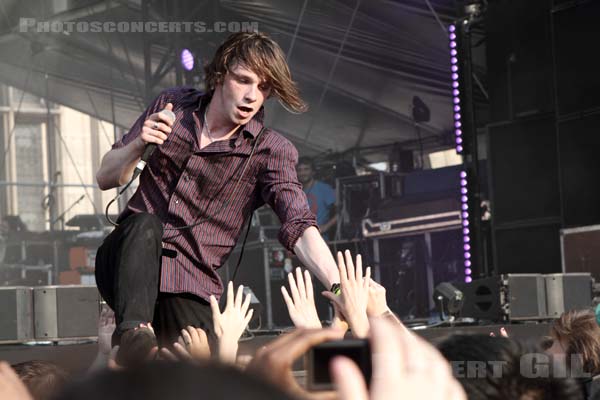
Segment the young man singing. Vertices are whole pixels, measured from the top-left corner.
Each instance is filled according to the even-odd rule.
[[[115,312],[117,325],[116,338],[144,323],[152,321],[161,342],[172,343],[188,324],[212,332],[212,325],[209,296],[220,298],[224,287],[217,273],[233,249],[253,211],[267,202],[283,223],[278,238],[284,246],[295,253],[327,288],[340,281],[336,264],[318,229],[294,170],[299,157],[294,146],[280,134],[263,126],[265,100],[274,96],[287,110],[300,113],[306,108],[293,81],[282,50],[273,40],[261,33],[238,33],[230,36],[218,49],[213,60],[206,68],[206,94],[192,88],[175,88],[163,91],[139,118],[130,130],[104,157],[97,175],[98,185],[104,190],[120,186],[128,181],[146,146],[151,142],[158,145],[140,176],[139,187],[118,219],[119,226],[107,237],[97,253],[96,280],[101,294]],[[161,112],[164,108],[172,111],[177,118],[172,122]]]

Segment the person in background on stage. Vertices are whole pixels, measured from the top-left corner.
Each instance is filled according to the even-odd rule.
[[[96,176],[100,189],[106,190],[123,185],[129,181],[147,145],[152,142],[158,146],[140,176],[139,187],[118,219],[119,225],[104,241],[96,256],[96,281],[101,294],[115,312],[116,326],[113,344],[137,342],[129,337],[141,337],[151,349],[156,344],[144,338],[155,331],[161,343],[169,345],[179,337],[181,330],[189,326],[202,329],[214,339],[215,331],[210,301],[211,297],[219,299],[225,288],[216,270],[227,260],[253,211],[266,203],[275,211],[282,223],[278,238],[327,288],[339,286],[339,274],[333,256],[319,233],[315,216],[311,213],[296,174],[297,150],[289,140],[263,125],[265,100],[273,96],[287,109],[299,113],[306,110],[279,45],[263,33],[243,32],[231,35],[217,50],[214,58],[206,67],[205,92],[192,88],[173,88],[163,91],[138,119],[130,130],[104,157]],[[175,114],[175,121],[170,119],[165,109]]]
[[[315,215],[322,235],[325,240],[333,239],[336,225],[337,217],[335,208],[336,198],[334,189],[326,183],[315,179],[315,169],[313,161],[309,158],[305,157],[301,157],[298,162],[297,169],[298,178],[303,187],[303,190],[307,197],[310,208]]]

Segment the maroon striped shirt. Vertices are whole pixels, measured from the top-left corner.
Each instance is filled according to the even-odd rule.
[[[230,139],[212,143],[200,150],[199,141],[202,130],[202,115],[210,97],[192,88],[173,88],[162,92],[140,117],[126,135],[113,145],[113,149],[126,145],[139,135],[147,116],[163,109],[169,102],[173,103],[176,120],[168,139],[154,152],[140,178],[139,187],[120,216],[119,221],[133,213],[146,212],[158,216],[164,225],[163,248],[176,251],[177,255],[173,258],[162,255],[160,291],[172,293],[191,293],[206,299],[212,294],[219,298],[223,290],[223,284],[216,271],[227,260],[252,212],[267,202],[282,221],[278,239],[290,251],[306,228],[317,225],[296,175],[297,151],[291,142],[275,131],[265,129],[256,147],[255,152],[235,192],[236,183],[252,150],[253,142],[263,127],[264,107]],[[180,231],[167,229],[193,224],[202,221],[198,226]]]

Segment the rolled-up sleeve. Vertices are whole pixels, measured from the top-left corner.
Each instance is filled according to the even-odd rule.
[[[259,177],[263,199],[274,211],[278,216],[282,224],[278,237],[282,245],[292,252],[297,241],[307,228],[311,226],[318,227],[315,216],[309,209],[307,199],[297,178],[296,169],[298,153],[293,144],[284,138],[272,147],[264,168]]]

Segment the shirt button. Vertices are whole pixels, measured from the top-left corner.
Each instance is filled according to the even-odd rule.
[[[179,204],[179,200],[175,200],[175,204]]]

